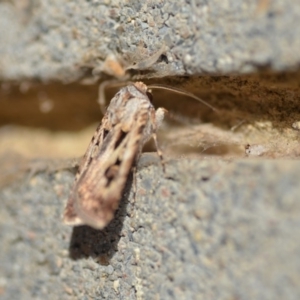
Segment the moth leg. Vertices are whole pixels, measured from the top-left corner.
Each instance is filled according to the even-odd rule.
[[[111,82],[110,80],[102,82],[99,86],[98,95],[97,103],[98,102],[100,106],[100,109],[103,114],[104,115],[106,111],[106,107],[105,90],[108,85],[112,83]]]
[[[165,174],[166,169],[165,171],[165,162],[163,156],[163,154],[158,145],[157,138],[157,136],[155,132],[152,135],[153,139],[155,143],[157,153],[161,161],[163,171]]]
[[[137,187],[137,167],[135,166],[132,167],[133,177],[133,199],[134,203],[136,201]]]
[[[153,131],[152,133],[152,137],[154,141],[157,153],[161,161],[163,171],[165,174],[165,162],[163,156],[163,154],[159,147],[157,139],[157,133],[156,135],[157,127],[159,127],[160,126],[163,120],[164,115],[166,111],[166,110],[162,108],[158,108],[156,112],[154,111],[155,110],[151,111],[151,122]]]
[[[106,111],[106,106],[105,89],[108,87],[118,87],[126,85],[128,83],[127,81],[123,82],[121,82],[118,80],[105,80],[107,81],[103,81],[99,86],[98,95],[97,103],[98,102],[100,106],[100,109],[103,114],[104,115]]]
[[[134,166],[132,168],[132,177],[133,175],[132,184],[133,193],[132,200],[130,202],[131,206],[130,211],[130,217],[133,217],[135,212],[135,207],[137,192],[137,168],[138,167]]]

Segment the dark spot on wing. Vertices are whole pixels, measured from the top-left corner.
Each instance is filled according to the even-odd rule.
[[[145,125],[143,125],[139,127],[138,132],[139,134],[143,134],[142,133],[145,127]]]
[[[127,135],[127,132],[121,131],[119,138],[116,142],[114,149],[115,147],[115,149],[118,148],[118,147]]]
[[[104,130],[106,131],[102,134],[107,138],[103,139],[103,142],[100,149],[99,153],[104,153],[102,152],[106,151],[107,147],[109,146],[112,139],[112,135],[108,133],[110,132],[106,130]]]
[[[109,132],[108,130],[104,129],[103,134],[103,140],[104,140]]]
[[[105,176],[107,179],[106,187],[110,185],[110,184],[116,176],[117,175],[119,170],[119,166],[117,165],[112,165],[114,166],[110,166],[105,172]]]
[[[118,158],[115,164],[119,166],[121,164],[121,160]]]

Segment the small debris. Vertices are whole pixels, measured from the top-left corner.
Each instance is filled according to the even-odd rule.
[[[252,144],[254,145],[247,144],[245,147],[245,151],[246,155],[251,156],[260,156],[266,152],[267,150],[263,145],[257,144]]]
[[[292,126],[293,129],[296,130],[300,131],[300,121],[297,121],[293,123]]]

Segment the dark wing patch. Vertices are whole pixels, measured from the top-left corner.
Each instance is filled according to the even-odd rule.
[[[142,137],[141,133],[146,123],[147,119],[144,114],[139,113],[140,116],[137,122],[134,122],[134,126],[126,133],[121,130],[121,126],[116,125],[108,135],[112,135],[109,146],[91,163],[88,171],[80,179],[75,189],[76,193],[75,208],[77,214],[83,223],[99,229],[103,228],[111,221],[118,206],[130,171],[140,148]],[[104,157],[109,154],[109,161]]]
[[[74,183],[64,211],[63,218],[65,224],[74,225],[78,225],[82,224],[82,220],[78,217],[76,211],[75,213],[74,204],[75,198],[74,194],[76,189],[77,183],[85,172],[89,167],[93,160],[98,154],[101,148],[104,139],[109,131],[105,125],[107,124],[107,115],[105,115],[100,123],[97,128],[93,136],[85,154],[82,159],[75,177]]]

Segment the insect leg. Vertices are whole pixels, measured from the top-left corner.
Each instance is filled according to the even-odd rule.
[[[98,98],[97,102],[99,103],[101,111],[103,114],[104,115],[106,111],[106,106],[105,89],[108,87],[119,87],[128,84],[128,82],[121,82],[117,80],[105,80],[107,81],[103,81],[99,86],[98,94]]]
[[[136,198],[137,188],[137,167],[135,166],[132,167],[133,181],[133,200],[135,203]]]
[[[163,156],[163,154],[158,145],[157,136],[156,132],[158,127],[162,121],[164,112],[165,110],[161,108],[159,108],[156,112],[153,109],[151,112],[151,122],[153,131],[152,133],[152,137],[154,141],[157,153],[161,161],[163,171],[165,174],[165,162]]]

